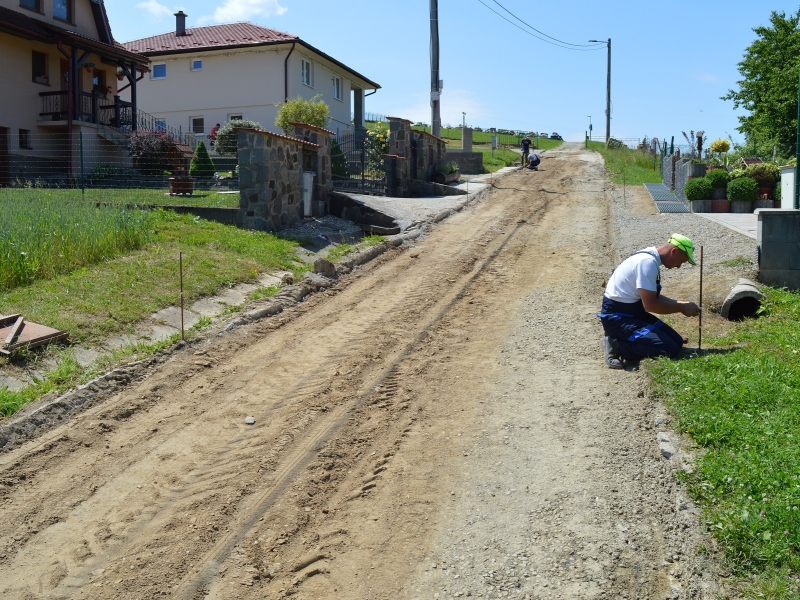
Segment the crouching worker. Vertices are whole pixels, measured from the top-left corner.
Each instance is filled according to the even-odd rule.
[[[538,170],[538,165],[541,163],[540,158],[536,152],[531,152],[528,156],[526,164],[526,167],[532,170]]]
[[[673,358],[677,356],[686,340],[673,329],[652,314],[666,314],[681,313],[688,317],[696,316],[701,309],[693,302],[677,301],[661,295],[660,267],[678,268],[686,261],[694,265],[693,244],[689,238],[679,234],[673,234],[666,243],[658,247],[650,247],[636,252],[621,263],[611,276],[605,290],[602,303],[602,311],[598,316],[601,320],[605,334],[601,341],[606,364],[613,369],[624,369],[623,360],[635,363],[646,357],[669,356]]]

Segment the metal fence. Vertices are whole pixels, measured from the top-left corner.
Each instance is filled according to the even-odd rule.
[[[34,134],[19,130],[0,134],[0,198],[24,194],[33,198],[38,194],[57,195],[66,199],[81,199],[109,202],[162,205],[173,204],[188,204],[206,206],[239,206],[238,183],[235,171],[236,158],[210,154],[211,165],[205,173],[191,177],[191,188],[186,187],[192,159],[170,140],[176,141],[167,134],[144,134],[142,143],[135,147],[130,144],[133,136],[108,128],[91,125],[78,127],[71,135],[65,132]]]
[[[383,155],[386,151],[377,145],[374,139],[360,132],[345,131],[332,138],[331,153],[331,163],[334,188],[341,190],[352,191],[369,194],[386,194],[386,176]]]

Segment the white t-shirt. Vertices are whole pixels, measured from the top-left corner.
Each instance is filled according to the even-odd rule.
[[[604,295],[611,300],[626,303],[634,303],[641,299],[639,288],[657,292],[657,282],[661,260],[656,247],[649,247],[625,259],[614,271],[607,284]]]

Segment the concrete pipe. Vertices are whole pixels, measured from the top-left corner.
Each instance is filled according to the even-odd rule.
[[[761,306],[761,303],[766,298],[757,288],[755,283],[746,279],[739,279],[738,283],[733,287],[728,295],[725,299],[720,310],[720,314],[725,318],[732,321],[740,321],[747,317],[754,317]]]

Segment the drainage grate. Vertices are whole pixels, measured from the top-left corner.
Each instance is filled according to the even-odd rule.
[[[666,185],[657,183],[644,184],[654,202],[661,213],[686,213],[691,212],[687,203],[677,198]]]

